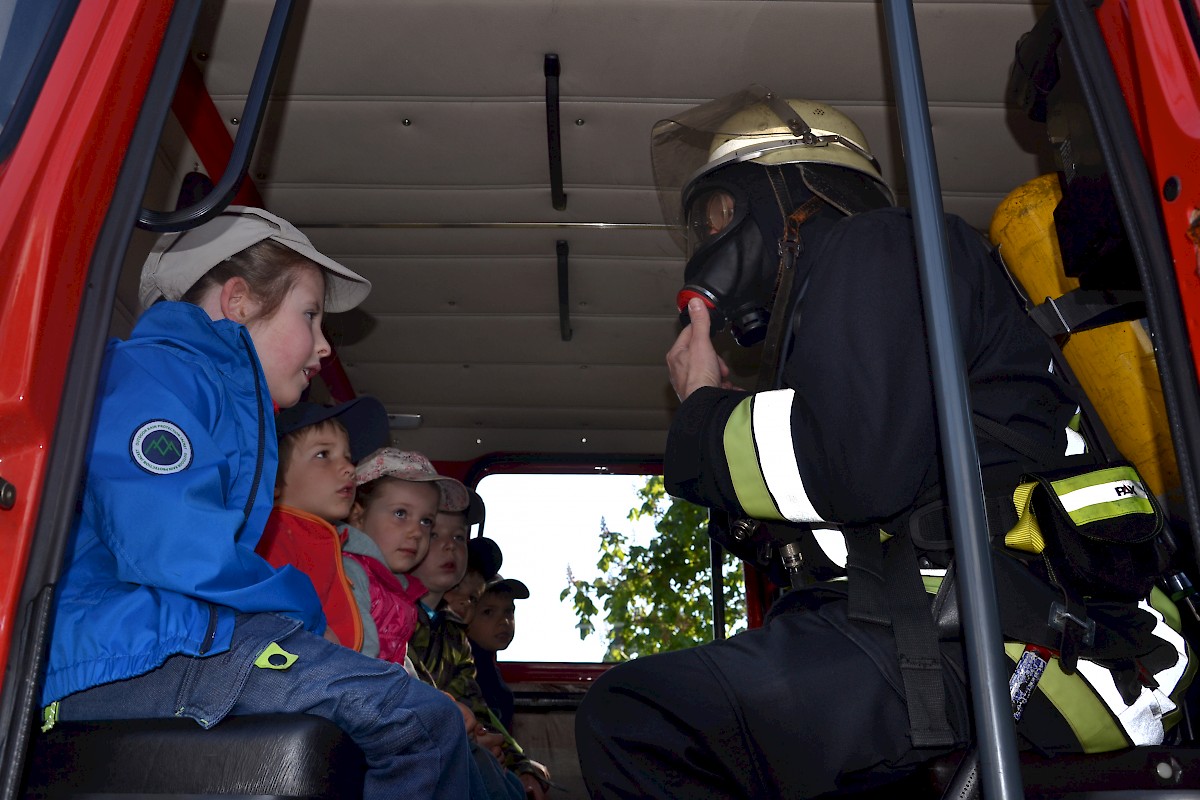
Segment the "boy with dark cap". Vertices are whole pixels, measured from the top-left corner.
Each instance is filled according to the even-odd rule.
[[[326,637],[354,650],[364,651],[364,625],[342,565],[342,536],[334,526],[349,515],[355,496],[354,463],[389,440],[386,410],[376,398],[362,397],[331,407],[305,401],[276,414],[280,467],[276,478],[275,505],[256,551],[275,567],[291,564],[309,576],[316,589],[328,622]],[[365,654],[376,656],[368,647]]]
[[[486,701],[506,729],[511,730],[514,710],[514,694],[504,680],[497,663],[497,652],[508,648],[515,635],[515,600],[530,598],[529,588],[522,581],[496,576],[488,581],[467,624],[467,631],[476,668],[477,680]]]

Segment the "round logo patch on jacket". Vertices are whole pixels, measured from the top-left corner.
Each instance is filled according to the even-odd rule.
[[[141,425],[134,433],[130,441],[130,452],[135,462],[144,470],[153,474],[163,475],[175,473],[187,468],[191,463],[193,452],[189,439],[180,427],[165,420],[152,420]]]

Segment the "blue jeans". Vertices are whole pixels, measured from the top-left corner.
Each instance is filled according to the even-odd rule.
[[[410,677],[399,665],[366,656],[304,631],[298,621],[277,614],[238,615],[230,650],[206,657],[173,656],[151,673],[87,689],[61,700],[58,716],[65,720],[135,719],[186,716],[208,729],[229,714],[306,713],[326,717],[345,731],[365,753],[368,768],[363,789],[366,800],[404,796],[450,800],[486,797],[482,780],[469,751],[462,718],[454,703],[434,688]],[[260,657],[273,643],[284,652],[266,660]]]
[[[525,800],[526,793],[523,785],[515,773],[505,769],[491,752],[485,750],[476,743],[472,741],[470,751],[480,774],[487,797],[493,800]]]

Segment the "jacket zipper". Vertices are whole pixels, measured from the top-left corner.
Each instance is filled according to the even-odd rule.
[[[256,466],[252,484],[244,510],[244,517],[248,518],[256,496],[262,474],[265,454],[265,421],[263,407],[262,388],[257,365],[253,350],[246,338],[247,334],[243,331],[241,335],[242,343],[247,352],[254,380],[258,415],[258,433]]]
[[[211,604],[208,605],[209,617],[208,625],[203,643],[199,651],[199,655],[203,656],[211,649],[215,641],[218,618],[216,607]]]
[[[261,382],[254,353],[244,331],[241,335],[242,344],[246,351],[254,379],[258,417],[257,451],[255,472],[243,513],[247,521],[254,503],[261,480],[265,455],[265,422]],[[209,603],[209,623],[199,654],[204,655],[211,649],[215,641],[218,618],[216,607]]]

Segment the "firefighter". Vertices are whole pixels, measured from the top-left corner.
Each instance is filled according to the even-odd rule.
[[[670,493],[730,515],[710,532],[747,559],[768,551],[784,586],[779,555],[805,544],[809,527],[839,527],[850,553],[849,580],[799,581],[774,604],[763,627],[697,648],[640,658],[609,670],[590,690],[577,714],[577,738],[583,774],[593,797],[809,797],[866,788],[896,779],[932,757],[965,746],[971,736],[961,637],[936,627],[919,568],[931,575],[951,562],[934,402],[911,217],[898,206],[858,126],[827,104],[782,98],[757,85],[658,123],[653,134],[654,169],[669,221],[684,224],[688,257],[679,302],[684,328],[667,355],[671,383],[681,402],[666,444],[664,474]],[[1037,640],[1055,654],[1018,727],[1023,743],[1047,750],[1103,750],[1162,741],[1185,681],[1184,643],[1159,612],[1129,599],[1077,617],[1100,625],[1093,638],[1067,621],[1061,631],[1047,629],[1039,599],[1056,595],[1035,568],[1041,556],[1013,551],[997,578],[1019,598],[1001,611],[1017,659],[1024,641]],[[1078,432],[1078,398],[1053,364],[1055,347],[1029,320],[1005,274],[978,233],[957,217],[946,217],[952,291],[973,413],[993,430],[977,437],[992,535],[1002,534],[1021,516],[1011,499],[1023,476],[1086,463],[1085,475],[1101,463]],[[741,346],[763,343],[758,385],[753,393],[734,388],[709,336],[726,326]],[[1129,513],[1149,525],[1162,523],[1148,500]],[[1123,657],[1137,669],[1110,670]],[[1074,702],[1075,719],[1059,711]]]

